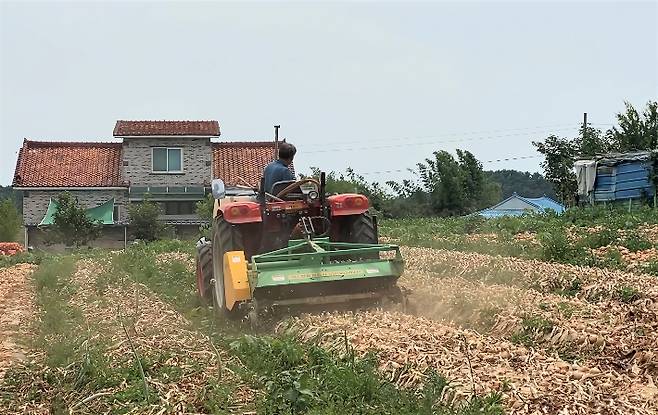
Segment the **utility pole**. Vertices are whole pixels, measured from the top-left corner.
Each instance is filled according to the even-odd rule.
[[[280,126],[281,125],[276,125],[274,126],[275,132],[275,139],[274,152],[274,156],[275,160],[278,160],[278,139],[279,135],[278,134]]]
[[[583,116],[583,141],[585,141],[587,137],[587,113],[585,112]]]

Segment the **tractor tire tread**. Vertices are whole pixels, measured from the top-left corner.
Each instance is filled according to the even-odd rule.
[[[207,243],[197,247],[197,256],[196,260],[202,276],[203,290],[203,295],[201,299],[205,301],[210,301],[210,282],[213,276],[212,253],[212,244]],[[202,291],[199,288],[199,295]]]
[[[350,242],[377,244],[378,240],[372,216],[367,212],[354,218],[354,220],[351,225]]]

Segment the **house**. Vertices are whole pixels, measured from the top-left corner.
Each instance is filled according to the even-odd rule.
[[[91,216],[104,224],[102,236],[93,245],[108,247],[124,247],[129,234],[128,204],[142,202],[146,197],[161,204],[162,212],[160,220],[169,225],[178,237],[191,237],[197,234],[199,226],[204,221],[195,214],[195,205],[209,193],[212,178],[221,178],[229,185],[246,185],[257,186],[264,166],[274,158],[274,142],[214,142],[220,135],[219,123],[215,121],[121,121],[116,122],[113,133],[114,140],[110,142],[73,142],[24,140],[18,156],[12,187],[23,193],[23,212],[26,245],[41,246],[47,241],[47,229],[57,208],[56,196],[64,191],[70,191]]]
[[[638,151],[625,153],[611,153],[587,160],[576,160],[575,167],[578,185],[578,193],[579,201],[588,203],[623,201],[642,199],[652,199],[655,195],[655,186],[652,179],[656,154],[648,151]]]
[[[550,209],[559,214],[564,212],[565,207],[551,198],[545,196],[537,198],[531,198],[519,196],[515,192],[512,196],[489,208],[480,211],[475,214],[488,218],[492,218],[504,216],[519,216],[525,213],[543,213]]]

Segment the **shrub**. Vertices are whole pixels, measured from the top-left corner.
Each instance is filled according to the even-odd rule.
[[[539,234],[538,237],[542,247],[542,255],[543,259],[561,262],[568,262],[576,256],[576,250],[569,240],[564,230],[560,228],[555,228],[553,229]]]
[[[595,249],[601,247],[610,245],[616,242],[619,237],[619,234],[615,229],[605,228],[597,232],[587,234],[582,241],[583,244],[589,248]]]
[[[130,223],[134,237],[141,240],[152,241],[163,237],[166,231],[166,225],[158,220],[162,212],[159,206],[147,198],[140,202],[130,204],[129,211]]]
[[[647,238],[636,231],[628,231],[622,243],[622,245],[628,249],[632,252],[643,251],[651,248],[652,244]]]
[[[58,242],[62,243],[68,247],[85,245],[99,236],[101,231],[101,225],[95,222],[87,216],[86,210],[79,205],[77,199],[67,192],[63,192],[57,198],[58,208],[54,215],[52,229],[54,242]]]
[[[0,202],[0,241],[10,242],[14,241],[18,234],[21,224],[21,218],[13,202],[9,199],[6,199]]]

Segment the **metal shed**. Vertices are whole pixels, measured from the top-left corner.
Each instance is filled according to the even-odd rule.
[[[592,160],[581,160],[576,163],[576,172],[578,180],[578,192],[581,200],[587,200],[593,203],[598,202],[605,202],[622,201],[637,199],[649,199],[654,197],[655,187],[651,179],[654,163],[652,153],[647,151],[641,152],[607,154]]]

